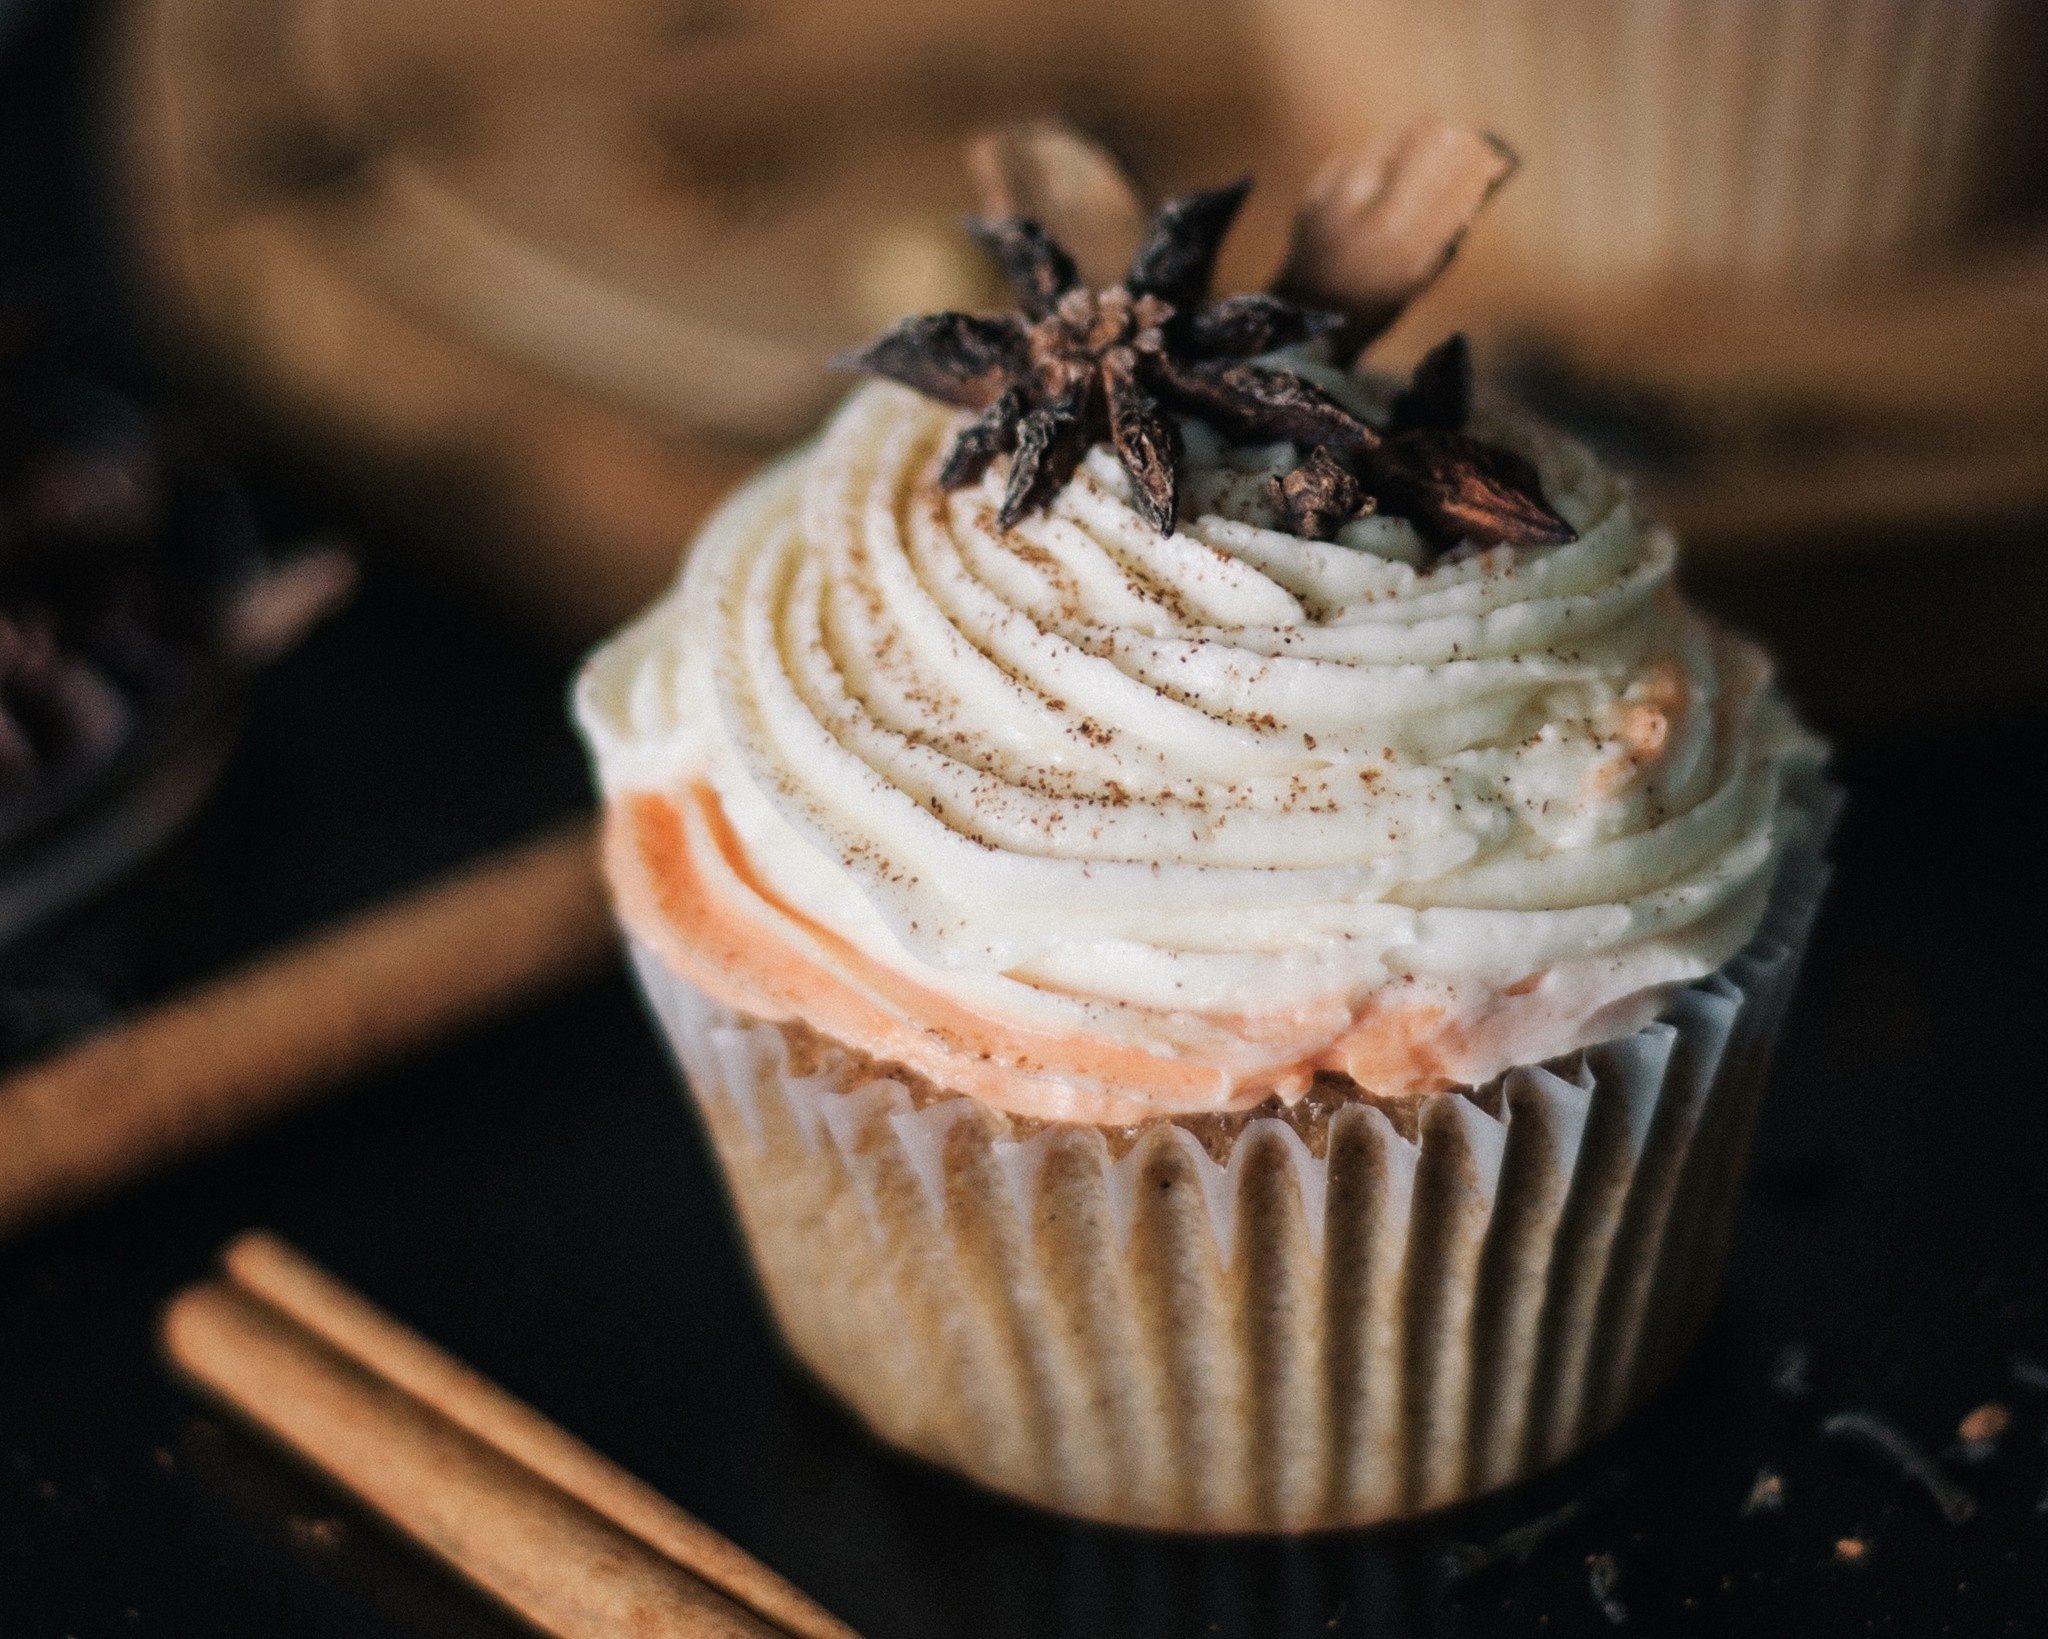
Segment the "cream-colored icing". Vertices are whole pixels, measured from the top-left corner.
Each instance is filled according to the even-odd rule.
[[[1163,538],[1132,512],[1123,475],[1100,447],[1049,509],[1004,534],[992,522],[1004,470],[949,496],[932,477],[959,415],[877,383],[856,391],[817,441],[749,483],[708,526],[674,590],[592,658],[578,686],[577,709],[614,809],[648,795],[683,811],[708,798],[745,869],[694,873],[755,953],[693,967],[734,1005],[779,1018],[805,1005],[760,976],[793,941],[828,983],[862,995],[868,1036],[923,1044],[918,1068],[1023,1114],[1097,1121],[1247,1104],[1337,1068],[1388,1094],[1477,1080],[1639,1026],[1678,984],[1719,967],[1754,930],[1784,838],[1783,777],[1819,754],[1776,697],[1761,655],[1686,609],[1671,586],[1673,544],[1578,447],[1501,411],[1483,413],[1474,431],[1526,453],[1581,539],[1559,548],[1454,552],[1431,567],[1405,522],[1367,518],[1326,544],[1273,532],[1264,484],[1295,452],[1227,450],[1190,425],[1181,531]],[[662,917],[657,893],[627,900],[637,924]]]

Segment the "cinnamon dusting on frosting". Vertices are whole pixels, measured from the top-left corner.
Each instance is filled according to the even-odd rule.
[[[1579,542],[1524,556],[1511,576],[1478,554],[1433,566],[1300,540],[1212,514],[1165,538],[1132,515],[1113,464],[1091,461],[1049,514],[1005,533],[989,526],[986,487],[929,504],[951,417],[898,389],[857,393],[820,445],[753,484],[709,530],[678,590],[592,662],[578,696],[620,831],[611,866],[630,922],[679,973],[750,1015],[794,1019],[1019,1115],[1103,1123],[1285,1100],[1330,1074],[1397,1098],[1473,1083],[1645,1023],[1668,989],[1716,968],[1753,930],[1782,840],[1778,786],[1815,752],[1778,703],[1760,658],[1669,596],[1671,546],[1580,453],[1509,418],[1491,423],[1542,466],[1582,528]]]

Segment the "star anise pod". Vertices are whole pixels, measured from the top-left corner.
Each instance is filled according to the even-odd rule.
[[[1280,422],[1311,438],[1343,437],[1356,422],[1340,404],[1293,373],[1238,362],[1334,328],[1341,320],[1264,294],[1206,301],[1217,251],[1250,186],[1247,181],[1174,199],[1160,210],[1121,283],[1101,291],[1083,288],[1071,257],[1037,222],[1021,217],[970,220],[970,228],[1003,268],[1016,293],[1023,316],[944,313],[905,320],[848,363],[980,414],[959,434],[941,470],[948,489],[976,481],[999,453],[1013,456],[998,520],[1006,528],[1057,492],[1092,443],[1107,440],[1131,481],[1140,514],[1164,533],[1177,522],[1180,437],[1173,410],[1203,415],[1231,428],[1261,427],[1264,441],[1289,435]]]
[[[1384,433],[1297,372],[1254,359],[1335,329],[1345,320],[1263,292],[1209,300],[1217,252],[1250,187],[1249,180],[1172,199],[1159,209],[1121,284],[1097,291],[1084,288],[1069,254],[1034,220],[1015,216],[968,224],[1002,267],[1016,293],[1022,316],[943,313],[906,319],[845,363],[978,413],[955,439],[939,475],[947,489],[975,482],[1002,453],[1012,461],[996,520],[1005,529],[1051,498],[1094,442],[1107,440],[1129,478],[1140,515],[1164,533],[1178,521],[1179,413],[1202,420],[1240,444],[1291,442],[1309,453],[1308,464],[1282,484],[1281,510],[1297,533],[1326,537],[1350,517],[1377,508],[1410,518],[1432,541],[1551,542],[1572,539],[1570,528],[1548,508],[1528,464],[1462,434],[1470,377],[1462,347],[1426,362]]]
[[[1544,502],[1539,475],[1524,458],[1465,433],[1474,394],[1469,348],[1463,335],[1456,333],[1428,353],[1415,368],[1409,386],[1394,397],[1387,424],[1376,443],[1360,451],[1348,467],[1318,448],[1301,468],[1274,481],[1273,498],[1292,532],[1310,539],[1329,539],[1349,520],[1379,511],[1408,519],[1429,544],[1441,550],[1467,539],[1480,544],[1554,544],[1575,539],[1575,532]]]

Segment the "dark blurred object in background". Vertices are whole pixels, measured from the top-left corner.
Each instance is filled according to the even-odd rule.
[[[13,239],[0,274],[0,943],[100,885],[166,836],[191,811],[225,758],[246,680],[346,592],[353,574],[347,559],[323,549],[280,561],[268,551],[241,487],[187,424],[108,384],[99,365],[113,331],[99,287],[70,253],[26,235]]]
[[[189,814],[226,757],[243,683],[345,594],[352,576],[346,559],[326,550],[273,561],[237,484],[190,437],[94,379],[44,339],[69,325],[17,311],[11,347],[0,342],[0,941],[91,890],[155,844]]]

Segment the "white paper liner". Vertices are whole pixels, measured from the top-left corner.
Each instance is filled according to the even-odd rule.
[[[1367,1523],[1446,1504],[1548,1465],[1613,1425],[1665,1376],[1703,1322],[1717,1283],[1764,1071],[1827,871],[1804,856],[1788,860],[1759,934],[1723,971],[1680,993],[1658,1023],[1547,1067],[1516,1068],[1485,1089],[1430,1096],[1397,1120],[1363,1099],[1334,1113],[1319,1154],[1287,1118],[1252,1118],[1213,1155],[1190,1130],[1161,1119],[1116,1156],[1104,1129],[1055,1125],[1028,1131],[966,1096],[919,1102],[901,1082],[858,1075],[851,1054],[799,1075],[783,1030],[722,1008],[632,944],[639,979],[709,1127],[770,1304],[793,1351],[884,1439],[1031,1503],[1100,1520],[1170,1529],[1289,1531]]]
[[[1674,273],[1799,279],[1867,270],[1872,261],[1951,239],[2001,184],[1997,136],[2013,86],[2001,60],[2023,45],[2028,0],[1540,0],[1262,0],[1267,42],[1296,109],[1314,125],[1318,147],[1355,145],[1368,128],[1425,112],[1502,134],[1524,159],[1523,171],[1490,210],[1487,237],[1557,279],[1590,286]]]

